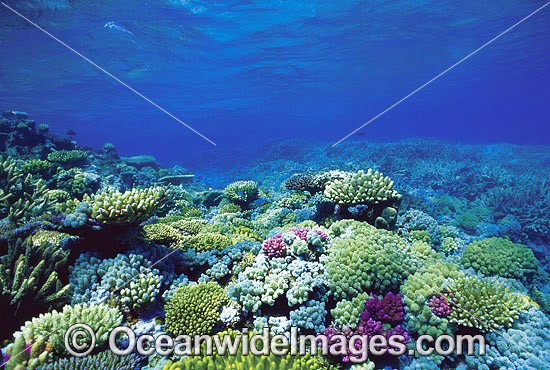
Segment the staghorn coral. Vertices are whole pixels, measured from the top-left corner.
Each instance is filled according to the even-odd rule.
[[[224,289],[214,282],[205,282],[192,286],[184,286],[176,290],[164,308],[166,319],[166,327],[169,332],[176,335],[186,334],[191,336],[197,335],[210,334],[215,324],[220,321],[220,311],[223,305],[228,303],[229,299]]]
[[[51,243],[41,243],[35,246],[28,242],[23,243],[20,239],[16,241],[8,239],[7,254],[0,257],[0,301],[5,317],[9,319],[4,323],[5,333],[9,333],[7,329],[14,328],[24,320],[29,318],[38,313],[49,309],[58,307],[66,301],[70,285],[63,285],[58,276],[58,271],[62,271],[67,262],[68,254],[55,244]]]
[[[285,181],[285,186],[288,190],[301,191],[307,191],[313,194],[324,191],[326,183],[331,179],[330,173],[324,172],[319,173],[301,174],[294,175]]]

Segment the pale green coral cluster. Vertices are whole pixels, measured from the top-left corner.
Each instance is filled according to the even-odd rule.
[[[102,345],[107,341],[110,331],[122,323],[122,314],[116,309],[104,304],[95,305],[81,304],[77,304],[73,306],[67,305],[63,307],[62,311],[54,310],[48,313],[42,314],[25,323],[20,329],[25,338],[38,338],[43,337],[49,340],[55,353],[62,354],[66,354],[67,350],[64,344],[64,337],[66,332],[72,325],[84,323],[92,329],[96,336],[96,346],[98,347]],[[89,344],[91,339],[88,337],[82,336],[76,339],[79,345]]]
[[[91,207],[91,217],[105,224],[123,224],[138,223],[145,220],[150,217],[161,203],[166,194],[166,190],[161,187],[151,187],[153,188],[139,189],[135,188],[122,193],[118,191],[100,193],[92,196],[84,195],[83,201],[89,203]]]
[[[36,369],[47,362],[50,357],[47,345],[47,339],[42,337],[37,339],[36,341],[27,341],[21,333],[15,335],[15,341],[6,349],[6,355],[11,358],[4,364],[6,365],[5,370],[32,370]]]
[[[189,356],[177,362],[170,361],[164,366],[163,370],[224,370],[228,369],[259,370],[321,370],[322,368],[313,356],[308,354],[302,355],[293,355],[289,353],[285,355],[277,355],[267,350],[265,355],[258,356],[251,353],[243,354],[242,347],[243,340],[238,343],[238,351],[233,355],[227,355],[215,353],[212,355],[206,355],[206,345],[203,343],[200,356]],[[217,334],[221,337],[221,342],[225,342],[228,338],[223,338],[228,335],[230,336],[233,343],[238,332],[230,331]],[[254,333],[249,333],[250,337]]]
[[[327,183],[324,192],[325,196],[330,200],[336,203],[348,205],[361,204],[368,204],[375,205],[391,201],[398,200],[402,197],[397,191],[393,189],[394,182],[380,172],[370,169],[366,172],[361,170],[356,173],[350,173],[342,179],[337,178]]]
[[[64,165],[77,165],[82,163],[86,161],[88,154],[86,151],[80,150],[61,150],[49,153],[47,157],[50,162],[55,162]]]
[[[529,282],[537,272],[538,262],[530,248],[521,244],[516,244],[507,239],[493,237],[473,242],[466,247],[462,255],[462,263],[465,268],[473,268],[476,272],[486,276],[498,276],[506,278],[513,278],[525,283]]]
[[[365,291],[374,290],[378,292],[384,292],[388,290],[397,288],[418,266],[420,262],[412,252],[409,244],[401,237],[389,231],[377,229],[369,224],[356,221],[350,224],[346,221],[349,226],[344,234],[332,240],[325,262],[327,273],[327,283],[336,297],[350,299]]]
[[[259,191],[257,183],[253,181],[237,181],[228,185],[224,190],[224,195],[232,202],[243,207],[247,207],[248,205],[259,197]]]
[[[448,286],[455,279],[460,278],[463,274],[457,265],[449,263],[440,262],[427,266],[410,276],[401,288],[406,314],[409,332],[421,335],[430,335],[434,337],[445,334],[451,334],[452,330],[451,326],[447,318],[439,317],[433,314],[427,303],[430,298],[438,294]]]
[[[525,302],[520,294],[512,292],[507,286],[492,279],[462,276],[450,283],[446,290],[446,295],[452,309],[452,313],[449,317],[450,320],[461,325],[476,328],[483,331],[492,331],[508,327],[519,317],[520,313],[525,307]]]
[[[210,334],[215,324],[220,321],[220,311],[223,305],[228,303],[229,299],[225,291],[221,286],[214,282],[204,282],[191,286],[184,286],[176,290],[164,308],[166,317],[166,327],[169,332],[176,335],[180,335],[184,334],[192,336],[197,335]]]
[[[153,303],[160,291],[162,280],[162,276],[154,274],[154,273],[150,271],[147,273],[139,275],[141,276],[133,278],[120,292],[120,300],[123,305],[135,311],[137,311]]]

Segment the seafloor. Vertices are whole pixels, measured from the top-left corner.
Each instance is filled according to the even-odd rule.
[[[486,355],[371,356],[366,363],[353,365],[354,369],[394,368],[407,369],[550,369],[550,263],[550,147],[495,145],[466,145],[421,137],[394,143],[346,142],[333,149],[330,144],[295,140],[274,143],[253,162],[238,161],[238,154],[220,153],[217,158],[189,158],[179,166],[163,169],[152,156],[120,157],[111,143],[96,151],[79,146],[74,137],[52,134],[47,125],[34,123],[24,112],[5,111],[0,120],[0,286],[2,358],[7,369],[348,369],[355,358],[351,348],[344,348],[338,356],[215,356],[165,357],[115,356],[106,348],[109,330],[124,323],[140,334],[208,334],[233,335],[245,328],[259,331],[268,326],[274,336],[297,326],[301,333],[335,335],[402,335],[411,346],[420,335],[484,334],[488,343]],[[73,324],[86,323],[98,334],[94,352],[83,358],[70,357],[64,344],[65,331]]]

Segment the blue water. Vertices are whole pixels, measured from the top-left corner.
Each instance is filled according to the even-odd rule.
[[[24,1],[6,0],[6,3],[218,144],[218,148],[242,149],[288,138],[302,138],[335,142],[541,6],[541,1],[251,1],[108,1],[60,0]],[[53,132],[76,131],[79,143],[97,148],[111,141],[123,155],[148,153],[171,165],[198,151],[212,150],[213,146],[5,8],[0,5],[0,106],[4,109],[22,109],[39,122],[49,123]],[[470,143],[491,143],[550,144],[550,5],[366,127],[349,140],[395,140],[416,136],[440,137]]]

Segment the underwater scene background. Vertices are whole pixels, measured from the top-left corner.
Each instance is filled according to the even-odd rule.
[[[10,370],[55,369],[281,369],[402,369],[550,369],[550,21],[550,4],[538,1],[221,1],[167,0],[147,1],[19,0],[0,3],[0,201],[0,305],[4,319],[0,328],[0,367]],[[402,335],[410,352],[401,356],[371,355],[359,364],[352,348],[344,347],[339,355],[225,355],[198,356],[113,354],[108,346],[109,332],[123,324],[139,335],[210,335],[234,338],[245,331],[287,335],[293,326],[302,334],[325,334],[334,348],[337,337]],[[479,335],[485,336],[487,354],[420,355],[414,345],[421,335]],[[81,337],[74,343],[91,349],[89,355],[75,358],[67,348],[65,335],[73,325],[84,323],[96,333],[96,341]]]

